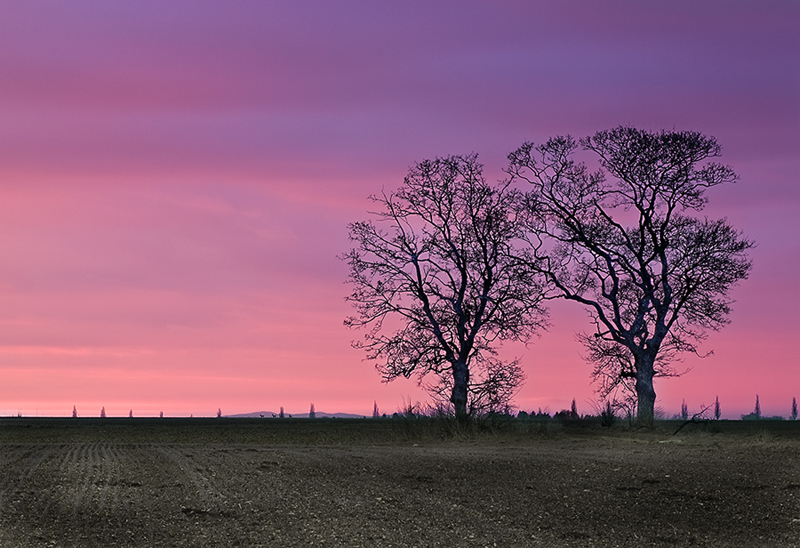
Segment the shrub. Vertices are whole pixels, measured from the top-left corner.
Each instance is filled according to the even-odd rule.
[[[607,400],[605,406],[602,410],[600,414],[601,426],[606,427],[611,427],[615,421],[616,417],[610,400]]]

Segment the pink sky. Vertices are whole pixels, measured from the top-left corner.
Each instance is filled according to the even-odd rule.
[[[348,250],[346,223],[366,217],[368,194],[398,185],[412,163],[439,155],[478,152],[490,178],[501,178],[506,154],[527,140],[565,133],[581,136],[624,123],[648,129],[697,130],[716,137],[741,179],[737,185],[711,190],[708,216],[724,216],[757,242],[752,277],[736,289],[732,324],[706,341],[713,357],[686,360],[687,376],[657,382],[658,405],[672,414],[685,398],[690,410],[719,397],[725,417],[751,412],[758,393],[764,414],[788,414],[793,396],[800,397],[800,361],[791,350],[798,330],[800,251],[800,4],[791,1],[567,2],[199,2],[98,2],[2,2],[0,13],[0,414],[67,414],[98,415],[102,405],[110,415],[206,415],[271,410],[346,412],[370,414],[375,400],[383,412],[395,412],[404,397],[425,398],[412,381],[387,384],[348,342],[361,334],[343,328],[346,267],[336,256]],[[563,409],[576,397],[580,411],[589,412],[595,395],[574,332],[588,327],[584,311],[564,302],[552,307],[553,328],[526,348],[509,348],[510,354],[523,354],[528,380],[515,402],[522,409]]]

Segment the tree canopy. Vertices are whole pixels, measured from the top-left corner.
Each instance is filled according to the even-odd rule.
[[[509,155],[509,180],[529,183],[526,199],[533,270],[544,275],[560,297],[582,304],[590,313],[595,332],[578,336],[586,348],[604,397],[621,388],[636,395],[639,422],[652,424],[655,398],[653,376],[676,374],[670,363],[684,352],[698,353],[698,342],[704,339],[708,330],[717,330],[727,323],[731,309],[730,288],[747,277],[752,265],[745,252],[754,245],[724,220],[693,216],[706,205],[705,189],[737,180],[733,169],[710,160],[722,152],[715,139],[696,132],[650,132],[629,127],[616,127],[578,141],[569,136],[555,137],[538,146],[528,142]],[[579,146],[598,160],[600,168],[593,172],[574,158]]]
[[[520,257],[521,250],[515,247],[524,235],[525,224],[515,211],[521,195],[507,184],[489,185],[484,178],[475,154],[425,160],[412,167],[396,192],[370,196],[378,208],[369,220],[349,224],[350,238],[356,247],[342,257],[350,266],[348,282],[354,287],[348,298],[357,313],[344,322],[351,327],[370,327],[363,339],[353,345],[365,350],[385,380],[416,375],[420,382],[432,378],[427,386],[436,394],[447,394],[458,418],[463,419],[473,412],[506,404],[524,378],[518,362],[499,359],[496,347],[504,340],[526,341],[546,324],[546,311],[542,305],[544,293],[538,277]]]

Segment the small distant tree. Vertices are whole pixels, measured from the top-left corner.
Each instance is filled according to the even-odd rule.
[[[344,321],[349,328],[370,327],[363,340],[353,342],[354,347],[363,349],[387,382],[399,377],[415,377],[438,398],[451,402],[457,419],[465,422],[473,413],[504,409],[525,378],[518,360],[500,360],[496,350],[502,340],[526,341],[545,325],[544,293],[539,276],[518,259],[516,247],[524,235],[522,219],[516,214],[520,193],[510,188],[508,182],[496,185],[487,184],[476,154],[424,160],[411,168],[397,192],[370,196],[379,210],[373,213],[373,220],[351,223],[348,228],[355,247],[341,258],[350,266],[348,281],[354,288],[347,300],[352,303],[357,313]]]
[[[379,409],[375,400],[374,402],[372,418],[379,418],[380,414],[379,413]]]
[[[280,408],[279,414],[279,418],[281,418],[281,419],[285,417],[284,411],[284,407],[282,405]]]
[[[682,402],[681,409],[681,419],[685,421],[686,420],[688,420],[688,407],[684,399]]]
[[[755,406],[754,414],[756,419],[760,419],[761,417],[761,410],[760,406],[759,397],[760,396],[756,395],[756,399]]]
[[[163,418],[164,414],[163,411],[160,411],[159,417],[162,418]]]
[[[572,419],[576,419],[580,418],[579,414],[578,414],[576,402],[575,398],[573,398],[571,405],[570,418]]]
[[[133,412],[131,409],[129,412],[129,418],[133,418]]]
[[[105,418],[106,416],[106,412],[104,407],[101,408],[100,416],[101,418]]]
[[[797,420],[798,414],[798,409],[796,399],[794,396],[792,402],[791,415],[790,413],[791,420]]]
[[[217,418],[221,418],[222,416],[221,408],[218,408],[218,410],[216,416]]]
[[[316,416],[315,407],[313,403],[310,404],[309,418],[313,419],[317,417]]]
[[[75,405],[74,407],[73,405],[72,416],[73,418],[77,418],[78,416],[77,410]]]
[[[714,416],[715,420],[719,420],[721,416],[721,410],[718,395],[715,400],[714,409]]]

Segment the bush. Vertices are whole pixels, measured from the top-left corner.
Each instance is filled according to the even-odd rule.
[[[600,420],[601,426],[606,427],[611,427],[615,421],[616,417],[612,406],[610,401],[606,401],[605,408],[601,412],[600,416]]]

